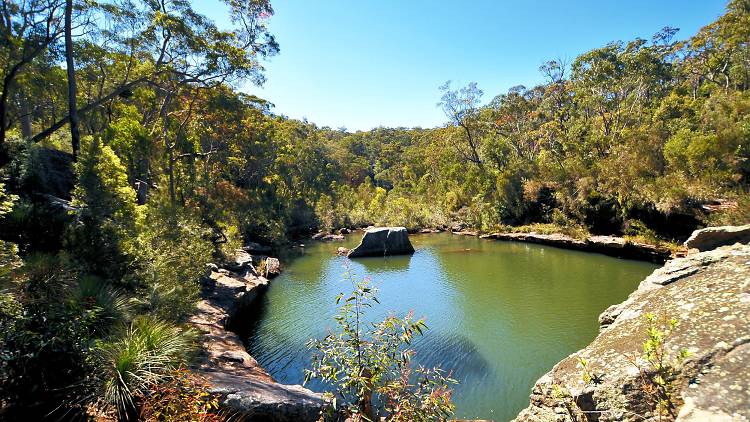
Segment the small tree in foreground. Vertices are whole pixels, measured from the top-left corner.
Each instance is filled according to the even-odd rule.
[[[339,309],[334,319],[338,330],[330,333],[323,339],[310,341],[307,346],[315,351],[312,360],[312,369],[306,370],[305,383],[316,378],[332,386],[336,391],[326,393],[333,406],[323,418],[337,419],[337,415],[357,421],[372,421],[384,418],[388,421],[423,421],[446,420],[452,416],[454,407],[451,401],[451,385],[458,383],[439,368],[411,367],[411,360],[415,352],[408,347],[415,335],[421,335],[427,327],[422,319],[415,320],[411,312],[403,318],[390,315],[380,322],[368,323],[364,321],[366,309],[379,302],[376,296],[377,291],[367,277],[359,282],[348,267],[344,277],[352,284],[353,290],[348,296],[341,292],[335,299]]]

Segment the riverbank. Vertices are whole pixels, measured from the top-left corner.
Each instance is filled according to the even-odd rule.
[[[283,421],[316,420],[323,403],[322,396],[299,385],[288,385],[279,383],[248,353],[241,339],[231,328],[242,323],[236,316],[241,315],[254,305],[269,283],[268,279],[255,275],[248,262],[232,271],[210,265],[202,282],[202,297],[197,306],[197,312],[188,321],[200,334],[202,350],[194,369],[197,374],[205,378],[210,386],[209,392],[220,396],[220,405],[232,415],[242,420],[257,421]]]
[[[599,317],[600,333],[589,345],[559,362],[546,374],[539,379],[531,391],[529,406],[516,417],[515,422],[600,420],[615,421],[638,420],[716,421],[750,420],[750,373],[746,370],[750,359],[750,331],[746,321],[750,311],[750,245],[737,243],[672,260],[645,279],[626,301],[608,308]],[[643,350],[655,328],[659,332],[655,355],[649,358]],[[661,373],[657,365],[664,365]]]
[[[473,236],[488,240],[513,241],[539,244],[566,249],[597,253],[620,258],[640,260],[661,264],[672,258],[685,256],[687,249],[676,245],[669,245],[649,243],[633,240],[627,237],[577,234],[579,235],[575,236],[560,232],[544,233],[533,231],[503,231],[488,233],[468,229],[459,225],[451,227],[423,228],[409,230],[411,234],[427,234],[449,232],[456,235]],[[365,230],[361,229],[341,229],[332,234],[318,233],[312,236],[312,240],[325,241],[339,241],[344,239],[343,235],[356,231]]]

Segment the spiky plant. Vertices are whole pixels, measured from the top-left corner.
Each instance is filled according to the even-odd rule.
[[[145,393],[149,387],[166,379],[171,371],[183,364],[193,349],[194,339],[193,333],[182,329],[174,324],[150,317],[138,317],[118,335],[109,341],[101,343],[98,348],[98,357],[103,376],[100,396],[106,405],[115,409],[122,420],[129,419],[135,409],[134,397]]]
[[[132,310],[132,306],[129,301],[128,297],[119,290],[112,287],[98,277],[87,275],[79,278],[76,286],[72,291],[72,299],[74,303],[91,312],[95,312],[95,317],[99,324],[96,328],[98,332],[102,334],[116,322],[128,320]]]

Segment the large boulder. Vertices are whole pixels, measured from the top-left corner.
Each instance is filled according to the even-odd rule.
[[[353,258],[357,257],[378,256],[409,254],[413,253],[414,249],[409,239],[407,229],[403,227],[383,227],[379,228],[367,228],[360,244],[348,253],[348,257]]]
[[[600,318],[601,332],[589,345],[564,359],[538,380],[531,393],[530,404],[516,418],[516,422],[539,421],[564,421],[575,422],[583,420],[610,421],[748,421],[750,417],[750,327],[746,322],[750,313],[750,246],[737,244],[672,260],[643,281],[625,302],[608,308]],[[664,361],[674,369],[673,376],[666,379],[671,393],[669,400],[674,406],[670,414],[659,415],[655,405],[659,396],[653,364],[644,359],[643,347],[650,324],[646,316],[653,313],[657,325],[663,328],[672,317],[678,322],[669,336],[663,337]],[[687,350],[690,355],[681,363],[677,358],[681,350]]]
[[[685,244],[689,249],[696,249],[700,251],[707,251],[725,245],[730,245],[736,243],[750,243],[750,224],[740,226],[730,226],[710,227],[694,231]]]

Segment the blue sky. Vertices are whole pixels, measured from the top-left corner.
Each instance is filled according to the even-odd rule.
[[[350,130],[368,130],[376,126],[433,127],[443,124],[446,118],[436,106],[440,96],[438,86],[451,79],[456,87],[475,80],[485,93],[485,101],[515,85],[532,86],[542,80],[537,68],[546,60],[561,57],[572,61],[577,55],[615,40],[630,40],[636,37],[648,38],[666,25],[680,28],[679,38],[688,37],[723,13],[726,0],[590,0],[583,1],[543,0],[484,0],[460,2],[413,0],[346,1],[342,0],[272,0],[275,13],[269,24],[281,47],[281,53],[265,64],[267,81],[263,88],[244,84],[243,90],[267,99],[276,105],[274,112],[294,118],[306,118],[320,126],[345,127]],[[196,8],[221,24],[228,20],[219,0],[195,0]]]

